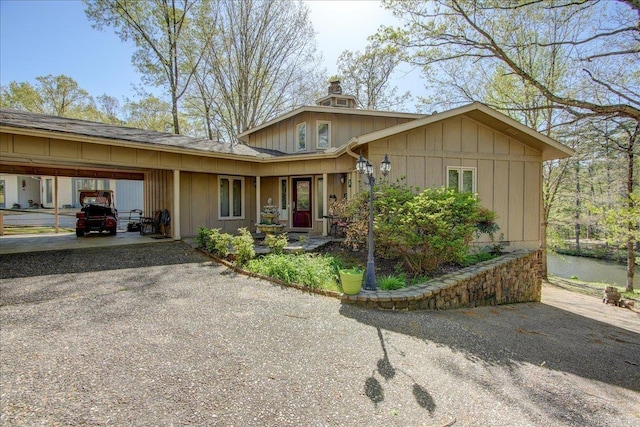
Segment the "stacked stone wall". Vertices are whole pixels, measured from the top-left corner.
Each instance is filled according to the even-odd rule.
[[[507,254],[492,260],[486,261],[431,280],[423,284],[413,285],[401,290],[391,291],[363,291],[356,295],[342,295],[342,302],[374,308],[394,310],[407,310],[446,309],[527,302],[540,301],[541,295],[542,276],[541,251],[529,251]]]

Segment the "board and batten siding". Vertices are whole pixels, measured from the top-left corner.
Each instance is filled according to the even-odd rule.
[[[326,121],[331,122],[331,147],[339,147],[348,142],[351,138],[400,124],[412,120],[407,118],[380,117],[352,114],[338,114],[307,111],[257,131],[249,136],[249,146],[279,151],[285,153],[299,153],[296,143],[296,128],[298,124],[305,123],[307,127],[306,142],[306,149],[302,152],[310,152],[317,151],[316,142],[316,125],[318,121]]]
[[[238,219],[220,220],[218,208],[219,180],[217,174],[209,173],[199,173],[181,172],[180,177],[180,198],[185,201],[180,207],[180,228],[182,236],[195,236],[199,227],[218,228],[225,233],[236,234],[238,228],[246,227],[253,232],[253,226],[256,222],[255,190],[253,178],[244,177],[245,192],[244,197],[244,219]]]
[[[510,248],[537,248],[540,243],[542,162],[540,153],[512,138],[464,116],[458,116],[386,138],[371,142],[367,153],[374,163],[378,166],[387,152],[392,163],[391,182],[400,177],[406,177],[407,184],[423,188],[438,188],[446,184],[447,166],[473,167],[476,171],[476,188],[481,205],[496,212],[500,230],[494,238],[499,239],[502,233],[504,242],[509,242]],[[487,236],[482,236],[480,242],[488,241]]]
[[[173,204],[174,199],[173,186],[173,172],[168,170],[150,170],[145,173],[144,188],[144,215],[147,217],[153,217],[155,211],[167,209],[172,217],[174,215],[174,208]]]

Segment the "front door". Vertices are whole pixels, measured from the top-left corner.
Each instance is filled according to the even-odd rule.
[[[293,205],[292,203],[293,213],[292,224],[293,228],[311,228],[312,224],[312,196],[311,192],[312,184],[312,178],[292,178],[293,189],[292,196]]]

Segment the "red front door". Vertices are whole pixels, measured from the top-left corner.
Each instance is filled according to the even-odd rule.
[[[293,202],[293,213],[292,224],[293,228],[312,228],[312,178],[292,178],[293,188],[292,196]]]

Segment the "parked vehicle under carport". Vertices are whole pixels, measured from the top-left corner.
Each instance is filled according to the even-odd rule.
[[[81,212],[76,214],[76,237],[83,237],[88,233],[94,231],[100,232],[108,231],[112,236],[117,233],[118,215],[114,203],[113,191],[109,190],[81,190],[79,199],[81,204]]]

